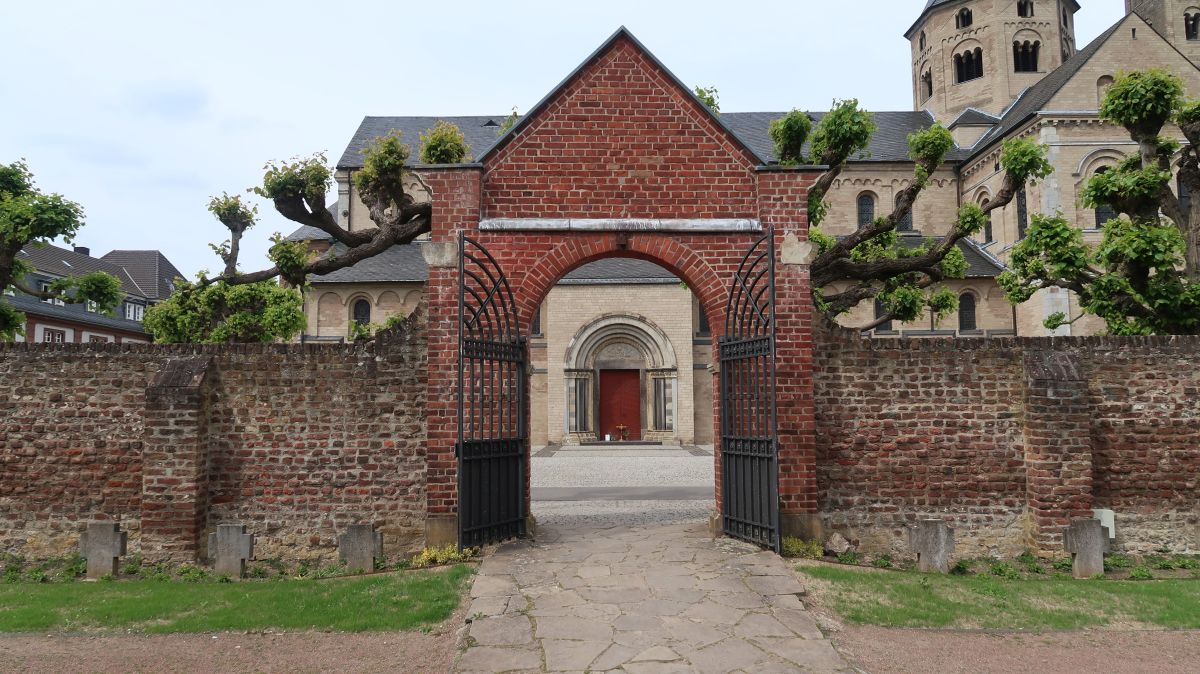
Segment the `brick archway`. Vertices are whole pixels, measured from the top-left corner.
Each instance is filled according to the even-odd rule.
[[[574,268],[604,257],[636,257],[658,264],[684,280],[700,300],[714,334],[721,334],[728,286],[744,254],[767,226],[774,227],[777,251],[798,249],[807,239],[807,194],[820,169],[769,167],[635,39],[622,28],[473,164],[419,168],[434,206],[431,242],[424,245],[430,268],[428,280],[429,338],[427,474],[427,536],[430,543],[453,542],[457,533],[457,278],[458,234],[463,233],[487,247],[510,281],[522,326],[530,326],[535,311],[557,280]],[[812,301],[806,263],[801,259],[776,261],[777,374],[781,525],[784,533],[813,533],[817,517],[812,359]],[[719,400],[714,394],[714,426]]]

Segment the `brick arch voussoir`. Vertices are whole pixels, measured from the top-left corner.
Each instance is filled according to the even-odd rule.
[[[567,239],[527,266],[528,271],[514,290],[520,324],[527,327],[532,324],[533,314],[541,305],[552,288],[563,276],[579,266],[607,257],[622,257],[643,259],[665,268],[683,280],[697,297],[713,328],[723,325],[726,284],[703,254],[670,237],[662,235],[636,235],[629,237],[623,246],[618,244],[616,236],[609,235],[584,239]]]

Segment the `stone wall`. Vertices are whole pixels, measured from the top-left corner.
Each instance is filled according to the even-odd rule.
[[[257,557],[334,560],[337,534],[349,523],[372,523],[384,532],[388,555],[406,552],[421,546],[424,533],[426,338],[420,322],[413,319],[367,345],[223,345],[201,346],[0,344],[0,549],[34,558],[73,552],[83,525],[90,519],[113,519],[130,533],[130,550],[148,557],[181,561],[203,556],[207,532],[220,523],[242,522],[258,537]]]
[[[1165,547],[1177,552],[1200,550],[1200,407],[1195,403],[1200,374],[1193,365],[1200,356],[1200,338],[1128,338],[900,340],[864,340],[848,330],[823,332],[815,363],[818,457],[818,498],[826,535],[836,530],[869,551],[904,550],[906,527],[921,518],[946,518],[958,529],[959,555],[1012,555],[1027,547],[1049,551],[1061,549],[1061,530],[1073,516],[1090,516],[1092,508],[1112,508],[1116,513],[1115,550],[1143,552]]]

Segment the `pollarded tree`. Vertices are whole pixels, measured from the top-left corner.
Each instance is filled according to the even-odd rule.
[[[1094,249],[1084,243],[1081,232],[1058,214],[1033,216],[1026,238],[1013,248],[1010,268],[999,280],[1012,302],[1024,302],[1041,288],[1058,287],[1074,291],[1083,313],[1072,318],[1059,313],[1047,318],[1046,327],[1053,329],[1090,313],[1103,319],[1112,334],[1200,334],[1200,198],[1181,199],[1171,188],[1173,158],[1178,154],[1179,182],[1192,195],[1200,195],[1200,102],[1186,100],[1182,79],[1163,70],[1151,70],[1121,74],[1107,92],[1100,111],[1102,118],[1127,129],[1139,150],[1108,171],[1093,176],[1080,197],[1086,207],[1108,206],[1121,215],[1104,224],[1102,242]],[[1179,144],[1162,136],[1163,128],[1174,121],[1189,143],[1181,150]]]
[[[112,275],[102,272],[57,279],[45,290],[28,286],[24,280],[33,269],[17,255],[27,246],[45,245],[57,238],[69,243],[83,223],[83,210],[81,206],[55,193],[47,194],[36,186],[31,172],[22,160],[8,165],[0,165],[0,293],[15,289],[40,299],[77,303],[93,302],[99,311],[110,314],[122,298],[119,281]],[[0,340],[10,340],[24,332],[25,316],[0,296]]]
[[[271,341],[290,338],[305,327],[300,290],[306,286],[310,276],[328,274],[379,254],[396,245],[407,244],[431,229],[431,203],[420,203],[406,189],[410,151],[395,131],[377,140],[366,150],[363,168],[354,174],[355,186],[377,228],[353,232],[340,226],[325,205],[326,194],[332,186],[333,174],[322,155],[267,164],[262,185],[249,191],[270,200],[281,215],[294,222],[321,230],[340,245],[337,253],[315,256],[305,243],[289,241],[277,234],[267,255],[274,266],[253,272],[241,272],[239,266],[242,237],[258,222],[257,209],[238,196],[225,194],[212,199],[208,208],[230,233],[229,239],[213,248],[225,265],[221,274],[212,277],[203,271],[195,284],[183,282],[171,300],[149,311],[146,322],[158,341],[175,342],[236,341]]]
[[[870,329],[891,320],[912,321],[931,312],[939,319],[957,310],[958,296],[944,285],[945,280],[963,278],[968,266],[957,242],[982,230],[992,212],[1010,203],[1022,186],[1045,178],[1051,171],[1044,148],[1024,139],[1005,142],[1000,162],[1004,172],[1002,188],[986,206],[967,204],[960,208],[955,221],[945,235],[915,243],[902,241],[896,230],[954,144],[950,132],[940,124],[908,136],[909,154],[915,165],[913,180],[897,194],[893,211],[843,237],[828,236],[819,227],[829,210],[824,197],[851,160],[865,153],[876,128],[871,114],[859,108],[857,100],[840,101],[814,126],[807,114],[796,110],[771,124],[770,132],[781,164],[813,164],[826,166],[809,193],[810,240],[818,247],[810,268],[815,304],[831,320],[865,301],[879,300],[884,309],[876,319],[860,328]]]

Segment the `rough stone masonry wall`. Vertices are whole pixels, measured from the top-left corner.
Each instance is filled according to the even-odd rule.
[[[1117,534],[1114,550],[1144,552],[1166,547],[1176,552],[1200,552],[1200,370],[1200,340],[1193,338],[1077,338],[918,340],[862,340],[853,331],[831,330],[819,338],[814,375],[817,405],[818,481],[820,511],[827,534],[838,531],[867,551],[906,551],[906,527],[923,518],[945,518],[957,528],[958,555],[1012,555],[1027,547],[1047,551],[1061,550],[1061,530],[1072,516],[1090,516],[1092,507],[1115,509]]]
[[[334,560],[337,536],[350,523],[372,523],[384,532],[388,555],[420,547],[424,532],[426,340],[423,326],[411,321],[368,345],[225,345],[205,346],[0,344],[0,550],[37,558],[73,552],[83,525],[90,519],[115,519],[130,533],[130,551],[180,562],[203,554],[207,531],[222,523],[242,522],[258,536],[257,557]],[[189,384],[164,382],[164,375],[182,361],[203,359],[202,376]]]

